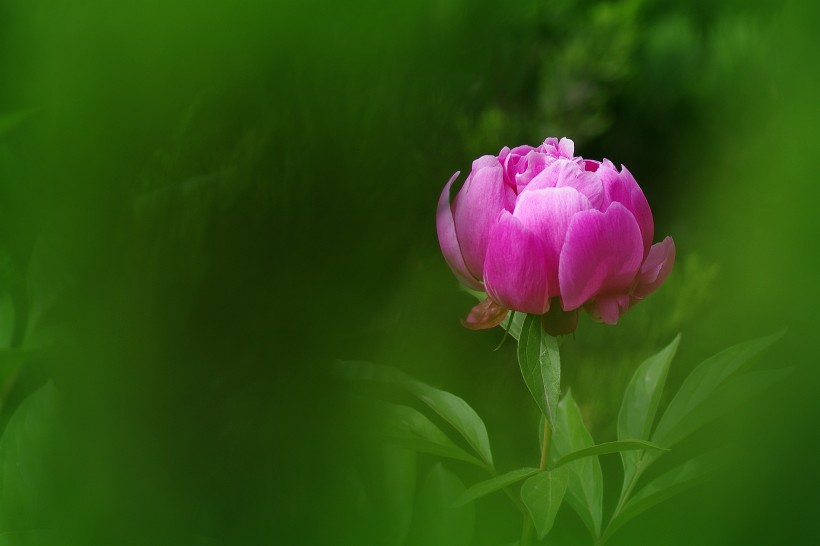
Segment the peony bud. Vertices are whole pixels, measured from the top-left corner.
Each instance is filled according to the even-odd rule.
[[[449,191],[458,173],[447,183],[438,201],[437,232],[444,257],[457,278],[466,286],[487,292],[489,299],[476,306],[464,323],[475,329],[496,326],[508,310],[543,315],[559,304],[541,323],[552,333],[570,333],[577,325],[577,310],[584,308],[594,319],[613,325],[630,307],[660,287],[674,265],[675,245],[670,237],[652,246],[654,224],[651,211],[640,187],[625,166],[619,171],[608,159],[601,162],[576,157],[572,140],[549,138],[540,147],[520,146],[511,150],[505,147],[498,156],[484,156],[473,162],[472,171],[451,204]]]

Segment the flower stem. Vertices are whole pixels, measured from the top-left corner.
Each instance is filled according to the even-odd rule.
[[[539,468],[542,471],[546,469],[548,462],[549,452],[551,437],[551,428],[548,421],[545,417],[543,420],[543,430]],[[525,511],[524,514],[520,546],[529,546],[533,527],[533,523],[529,512]]]
[[[548,458],[550,445],[551,435],[551,428],[549,422],[546,418],[544,419],[543,434],[541,449],[541,455],[539,467],[541,470],[545,470],[548,462]]]

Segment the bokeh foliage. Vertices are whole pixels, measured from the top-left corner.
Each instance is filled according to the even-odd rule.
[[[680,498],[638,528],[626,528],[612,544],[811,544],[819,535],[806,521],[817,501],[816,369],[816,184],[812,165],[817,134],[817,75],[812,69],[818,9],[807,2],[522,1],[513,6],[481,0],[346,3],[245,0],[234,2],[1,0],[0,7],[0,328],[3,425],[10,434],[21,421],[34,427],[21,437],[26,481],[0,483],[0,544],[383,544],[399,524],[420,545],[436,527],[412,527],[414,507],[478,479],[463,467],[368,448],[367,414],[329,371],[336,358],[360,358],[392,364],[470,401],[487,423],[499,469],[533,465],[538,447],[530,442],[537,415],[517,370],[513,343],[493,354],[500,332],[468,333],[457,324],[473,301],[458,289],[438,252],[433,219],[437,193],[454,170],[466,171],[475,156],[552,135],[573,137],[579,154],[626,164],[644,188],[655,213],[657,234],[675,237],[680,262],[667,285],[611,329],[585,320],[563,349],[564,374],[596,439],[612,439],[619,398],[635,366],[682,331],[681,348],[668,382],[678,385],[696,363],[728,344],[789,327],[777,357],[798,370],[775,392],[699,437],[700,446],[732,438],[745,456],[719,486]],[[516,538],[521,522],[503,500],[476,505],[474,544],[501,544]],[[581,523],[561,512],[554,532],[571,543],[582,533]],[[362,513],[354,500],[377,491],[389,495]]]

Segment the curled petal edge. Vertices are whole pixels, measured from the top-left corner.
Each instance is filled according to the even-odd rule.
[[[454,219],[450,202],[450,188],[461,172],[457,171],[446,184],[439,198],[436,215],[436,224],[439,243],[446,262],[457,278],[461,283],[475,290],[484,290],[483,284],[473,277],[465,263],[456,234]]]
[[[484,300],[472,308],[466,319],[461,319],[461,324],[466,328],[473,330],[489,329],[501,324],[508,315],[509,310],[502,307],[488,297]]]

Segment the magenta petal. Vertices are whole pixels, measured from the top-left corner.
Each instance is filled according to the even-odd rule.
[[[508,212],[503,211],[491,233],[484,266],[484,281],[488,295],[502,307],[517,311],[536,314],[542,314],[549,309],[547,263],[544,247],[539,237],[524,227],[521,222]]]
[[[439,198],[436,216],[436,225],[439,242],[444,256],[447,263],[460,282],[469,287],[478,290],[483,290],[483,286],[471,275],[464,262],[457,239],[450,201],[450,189],[460,172],[456,172],[445,186]]]
[[[515,210],[513,214],[522,224],[528,230],[536,235],[543,242],[547,263],[547,283],[550,288],[550,297],[559,295],[558,269],[559,263],[559,258],[572,217],[579,212],[590,209],[591,205],[586,197],[571,187],[545,188],[537,190],[529,190],[520,194]]]
[[[620,294],[621,295],[603,296],[595,299],[588,305],[587,310],[594,319],[612,325],[616,324],[618,320],[628,309],[630,305],[630,299],[628,295]]]
[[[596,171],[602,181],[605,195],[600,210],[605,210],[613,202],[618,202],[624,205],[634,216],[640,228],[643,244],[643,254],[646,258],[652,243],[654,232],[654,224],[651,210],[643,192],[632,175],[626,167],[622,165],[620,174],[613,164],[605,159],[603,165]]]
[[[632,294],[635,299],[643,299],[656,290],[665,280],[674,265],[676,249],[673,241],[671,237],[666,237],[663,241],[652,246],[647,257],[642,265],[638,278],[638,282]]]
[[[626,292],[638,272],[643,256],[641,233],[634,216],[621,203],[613,203],[604,213],[593,209],[581,212],[574,216],[567,232],[566,241],[560,254],[559,271],[559,281],[563,307],[566,311],[579,307],[594,296]]]
[[[483,156],[473,162],[473,169],[468,179],[456,198],[453,209],[455,229],[463,258],[468,270],[477,278],[481,277],[491,227],[493,226],[500,212],[511,207],[514,202],[514,192],[503,180],[503,169],[495,156]]]

